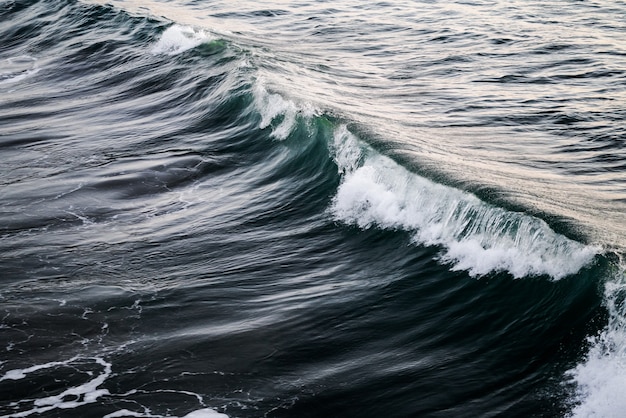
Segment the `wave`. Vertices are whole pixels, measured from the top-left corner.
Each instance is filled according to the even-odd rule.
[[[488,203],[468,192],[434,182],[409,170],[375,149],[349,129],[346,121],[340,120],[317,105],[290,97],[286,91],[272,91],[264,77],[253,71],[249,84],[250,102],[258,118],[256,128],[269,132],[269,138],[282,142],[292,139],[301,132],[312,132],[307,127],[321,124],[330,128],[323,131],[329,158],[334,162],[339,176],[338,184],[326,211],[334,221],[363,229],[374,228],[407,232],[413,244],[440,247],[439,261],[456,271],[463,270],[476,277],[504,271],[517,279],[532,276],[546,276],[556,280],[573,275],[592,263],[603,250],[599,247],[578,242],[556,232],[543,220],[525,213],[512,211]],[[618,416],[626,407],[620,392],[626,381],[626,314],[623,301],[626,297],[626,280],[622,267],[605,283],[605,301],[609,315],[609,324],[600,334],[589,339],[589,352],[582,362],[568,373],[567,379],[576,384],[577,390],[572,416]],[[166,29],[149,51],[154,54],[176,55],[217,40],[209,31],[175,24]]]
[[[271,129],[270,137],[283,141],[298,130],[298,126],[314,126],[322,120],[331,125],[330,136],[324,139],[331,158],[336,162],[341,181],[328,211],[336,221],[366,229],[374,226],[410,232],[414,244],[443,247],[440,260],[451,265],[453,270],[467,270],[473,277],[505,271],[516,277],[545,275],[558,279],[574,274],[592,262],[601,251],[599,247],[580,243],[555,232],[544,220],[522,213],[510,211],[484,202],[469,192],[436,183],[414,173],[377,151],[348,130],[346,123],[339,121],[328,112],[322,111],[318,105],[288,97],[284,92],[270,92],[263,77],[257,77],[252,88],[256,110],[260,115],[259,130]]]
[[[409,170],[375,149],[349,129],[346,121],[338,119],[314,104],[288,97],[287,93],[270,91],[263,77],[254,73],[248,84],[250,98],[246,104],[254,107],[258,130],[270,133],[269,138],[285,143],[300,133],[320,133],[328,152],[327,159],[334,162],[338,177],[336,189],[328,202],[327,215],[336,222],[364,229],[373,228],[401,231],[408,234],[413,244],[440,248],[439,260],[455,271],[463,270],[476,277],[504,271],[516,278],[531,276],[547,276],[555,280],[573,275],[592,263],[601,252],[601,248],[578,242],[556,232],[544,221],[524,213],[507,210],[481,200],[469,192],[434,182]],[[626,353],[626,314],[624,307],[626,280],[623,267],[605,284],[605,297],[610,322],[603,332],[589,340],[591,348],[585,360],[568,374],[579,389],[573,416],[615,415],[626,407],[618,390],[626,383],[624,357]],[[157,41],[150,46],[149,53],[170,56],[184,53],[205,44],[218,41],[211,31],[174,24],[165,30]],[[92,357],[88,360],[100,372],[87,382],[69,389],[68,395],[81,396],[80,401],[49,397],[39,401],[48,408],[65,408],[67,402],[93,402],[111,394],[99,387],[111,374],[111,364],[100,357]],[[0,380],[21,380],[38,370],[62,367],[75,367],[86,360],[74,358],[64,362],[54,362],[19,370],[9,370]],[[189,413],[187,418],[224,416],[211,409],[205,408]],[[107,416],[157,416],[152,414],[121,410]],[[33,404],[11,416],[26,416],[40,411]],[[249,109],[229,109],[247,116]],[[320,125],[329,128],[315,131],[306,128]],[[169,183],[160,189],[169,189]],[[6,80],[17,78],[12,75]]]
[[[258,127],[261,129],[271,128],[271,132],[270,136],[276,139],[283,140],[287,138],[294,131],[298,117],[310,120],[320,114],[320,111],[312,105],[308,105],[298,104],[292,100],[286,99],[281,95],[277,93],[270,93],[265,86],[264,80],[260,78],[255,82],[254,93],[254,103],[261,116],[261,120]]]

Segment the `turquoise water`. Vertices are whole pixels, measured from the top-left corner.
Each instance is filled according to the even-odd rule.
[[[620,416],[624,408],[624,266],[626,190],[624,143],[626,59],[625,4],[621,2],[384,2],[365,5],[354,2],[112,2],[40,1],[4,1],[0,10],[0,252],[0,416],[204,417],[315,416]]]

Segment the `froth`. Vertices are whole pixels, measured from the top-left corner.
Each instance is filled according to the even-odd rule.
[[[164,31],[160,38],[152,48],[151,52],[154,54],[176,55],[193,48],[203,43],[209,42],[212,38],[210,33],[204,30],[195,29],[191,27],[179,25],[173,25]]]
[[[364,228],[375,226],[387,229],[398,229],[410,232],[415,243],[442,246],[441,260],[451,264],[453,269],[466,270],[472,275],[476,276],[498,271],[506,271],[518,278],[531,275],[548,275],[556,279],[575,273],[593,259],[598,249],[578,243],[556,233],[542,220],[520,213],[512,212],[487,204],[471,194],[433,182],[410,172],[387,157],[381,155],[360,142],[345,126],[336,131],[332,147],[336,162],[343,179],[331,206],[331,212],[337,220]]]
[[[167,418],[162,415],[154,415],[148,412],[146,413],[141,413],[124,409],[106,415],[102,418],[114,418],[131,417],[154,418]],[[208,408],[204,408],[188,413],[180,418],[228,418],[228,415],[220,413],[212,409]],[[168,414],[167,417],[172,418],[176,418]]]
[[[77,357],[62,361],[56,361],[35,365],[27,368],[7,370],[0,377],[0,381],[16,381],[24,379],[29,379],[29,375],[45,370],[51,375],[63,368],[70,368],[80,371],[87,367],[86,371],[80,373],[86,375],[86,380],[80,384],[68,387],[59,394],[32,399],[23,399],[10,405],[14,411],[7,415],[0,415],[0,418],[14,418],[38,415],[52,411],[75,409],[85,405],[100,402],[102,397],[112,397],[126,400],[130,403],[141,407],[141,412],[123,409],[107,414],[102,418],[132,417],[159,418],[165,418],[165,415],[152,414],[148,408],[142,406],[131,396],[137,393],[143,393],[143,390],[133,390],[120,394],[111,394],[108,389],[103,388],[104,384],[112,376],[112,364],[100,357]],[[228,418],[228,416],[205,406],[202,395],[192,392],[169,390],[164,390],[169,393],[178,393],[196,398],[201,408],[188,413],[180,418]],[[174,417],[168,413],[167,417]]]
[[[609,322],[607,326],[599,335],[589,338],[590,348],[584,361],[576,367],[568,372],[569,379],[576,385],[575,406],[570,416],[578,418],[589,417],[623,417],[626,410],[626,398],[623,391],[626,386],[626,306],[624,302],[626,295],[626,276],[623,264],[615,274],[613,278],[605,284],[605,302],[609,315]]]
[[[281,140],[286,139],[293,130],[296,125],[298,116],[303,116],[306,118],[310,118],[316,114],[316,110],[311,105],[300,105],[291,100],[285,98],[277,93],[269,93],[265,87],[263,80],[258,80],[255,86],[254,93],[254,100],[255,106],[261,116],[261,120],[259,124],[259,129],[271,128],[271,136],[276,139]]]
[[[225,414],[220,413],[213,410],[209,408],[206,408],[191,412],[183,417],[181,418],[227,418],[229,417]]]
[[[40,71],[36,64],[37,59],[33,57],[25,55],[9,58],[0,62],[0,85],[16,83],[30,77]]]
[[[72,366],[73,363],[79,361],[93,361],[101,367],[101,372],[97,374],[90,380],[80,385],[68,388],[60,394],[32,400],[32,408],[8,415],[6,417],[22,417],[34,414],[39,414],[58,409],[69,409],[96,402],[101,396],[110,394],[108,390],[99,388],[111,374],[111,364],[98,357],[90,359],[85,359],[73,358],[69,360],[61,362],[52,362],[34,366],[24,369],[16,369],[7,371],[0,379],[0,381],[5,380],[18,380],[27,378],[27,375],[43,369],[48,369],[60,366]]]

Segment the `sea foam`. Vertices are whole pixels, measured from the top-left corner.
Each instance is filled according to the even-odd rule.
[[[102,418],[117,418],[130,417],[153,418],[177,418],[170,415],[165,416],[161,415],[155,415],[148,412],[140,413],[135,411],[131,411],[126,409],[123,409],[106,415]],[[220,413],[212,409],[208,408],[203,408],[191,412],[179,418],[228,418],[228,415]]]
[[[453,270],[467,270],[473,277],[504,270],[517,278],[528,276],[548,275],[554,279],[559,279],[577,272],[592,261],[599,252],[600,248],[579,243],[555,232],[542,220],[522,213],[509,211],[485,203],[472,194],[434,182],[411,172],[387,157],[378,153],[350,132],[344,124],[336,129],[330,148],[343,179],[329,209],[333,217],[338,221],[364,228],[375,226],[386,229],[395,229],[409,231],[415,244],[442,246],[440,261],[451,264]],[[272,128],[271,137],[281,140],[286,139],[296,126],[297,118],[311,119],[320,113],[311,105],[304,105],[267,90],[263,79],[258,79],[254,91],[255,106],[261,115],[260,129]]]
[[[151,52],[156,55],[160,54],[171,55],[176,55],[186,51],[213,39],[213,37],[208,31],[204,30],[196,29],[192,27],[175,24],[164,31],[160,38],[152,48]]]
[[[605,329],[599,335],[588,338],[590,348],[583,362],[567,373],[570,381],[576,385],[576,393],[574,399],[575,406],[569,416],[577,418],[590,417],[623,417],[626,410],[626,398],[623,391],[626,385],[626,269],[622,262],[620,266],[605,284],[604,295],[604,300],[609,316],[609,321]]]
[[[253,91],[254,97],[254,104],[261,117],[259,128],[262,129],[270,128],[271,132],[270,136],[279,140],[285,140],[294,129],[297,123],[297,118],[300,116],[309,120],[319,112],[314,106],[307,104],[297,103],[293,100],[288,99],[277,93],[272,93],[268,91],[262,78],[258,78]]]
[[[487,204],[471,194],[451,187],[435,183],[413,173],[364,144],[344,126],[336,130],[331,147],[339,170],[343,177],[330,209],[335,220],[365,228],[375,227],[409,231],[415,244],[439,246],[443,249],[440,257],[443,262],[451,264],[453,270],[466,270],[474,277],[492,272],[506,271],[517,278],[528,276],[545,275],[558,279],[575,273],[593,260],[599,249],[579,243],[554,232],[544,221],[526,214],[510,211]]]
[[[69,387],[58,394],[34,399],[26,399],[12,404],[15,410],[7,415],[0,415],[0,418],[17,418],[43,414],[52,411],[75,409],[85,405],[97,402],[104,396],[113,396],[118,399],[127,399],[131,402],[137,404],[130,395],[137,393],[137,390],[132,390],[124,394],[113,394],[101,386],[112,376],[112,364],[100,357],[92,357],[86,358],[74,357],[64,361],[56,361],[34,365],[28,368],[7,370],[0,377],[0,381],[16,381],[29,378],[30,375],[42,370],[51,369],[48,373],[53,374],[57,368],[69,367],[78,370],[86,364],[96,365],[99,371],[95,373],[91,371],[85,373],[89,378],[81,384]],[[204,406],[203,397],[197,393],[180,391],[168,391],[194,396],[203,407],[190,412],[180,418],[228,418],[228,415],[220,413]],[[152,414],[147,407],[143,412],[132,411],[124,408],[108,414],[102,418],[134,417],[155,418],[165,418],[165,415]],[[174,417],[168,413],[167,417]]]

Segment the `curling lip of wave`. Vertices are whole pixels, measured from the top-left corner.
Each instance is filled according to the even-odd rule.
[[[599,248],[582,244],[555,233],[544,221],[524,214],[513,212],[484,203],[473,195],[450,187],[435,183],[410,172],[387,157],[381,155],[363,144],[343,126],[336,130],[333,146],[335,160],[344,178],[332,203],[331,212],[336,220],[366,228],[374,225],[387,229],[409,230],[415,243],[442,246],[441,260],[452,264],[454,270],[467,270],[473,277],[505,270],[517,278],[528,276],[547,275],[556,280],[575,273],[591,262],[599,252]]]

